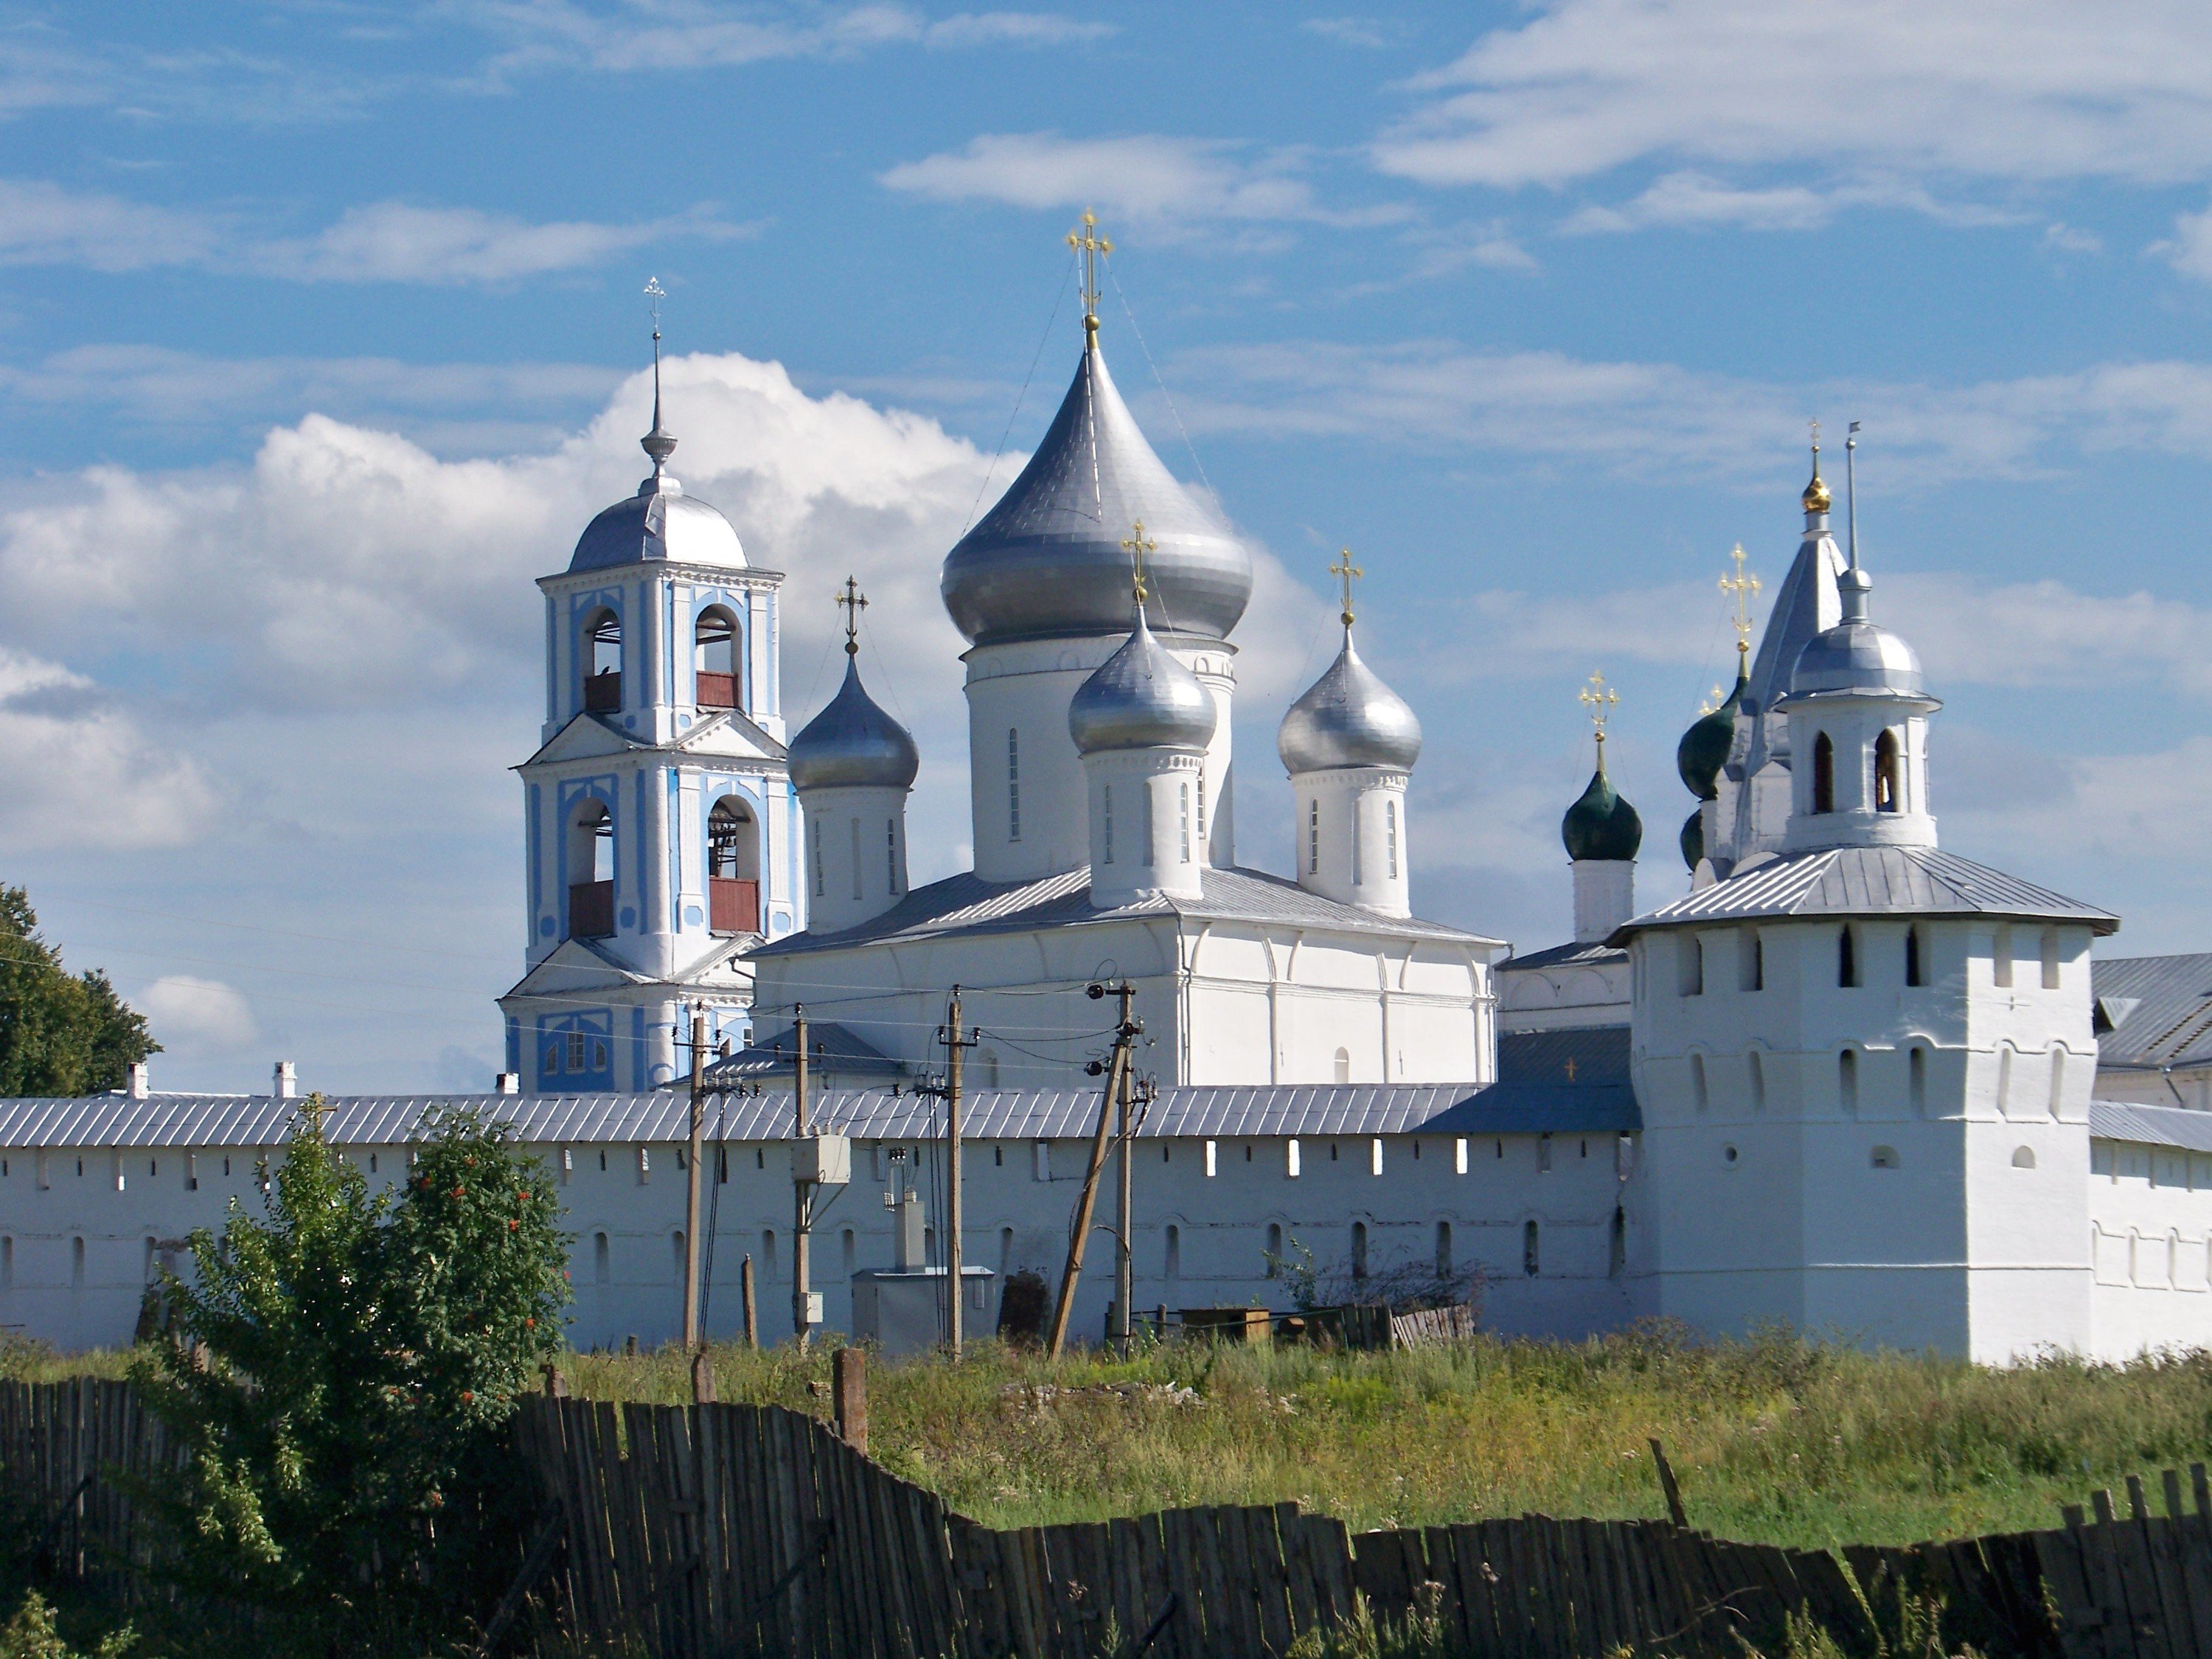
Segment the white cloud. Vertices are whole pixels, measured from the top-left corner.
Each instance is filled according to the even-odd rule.
[[[2203,177],[2212,156],[2212,37],[2194,0],[2123,0],[2089,8],[2065,0],[1966,0],[1934,9],[1911,0],[1876,0],[1844,9],[1807,0],[1551,0],[1533,20],[1486,33],[1455,63],[1413,83],[1431,99],[1378,141],[1374,155],[1384,171],[1436,185],[1561,185],[1648,159],[1736,167],[1790,162],[2007,181],[2107,178],[2154,183]]]
[[[1570,233],[1626,232],[1654,226],[1694,228],[1730,226],[1755,230],[1806,230],[1823,228],[1842,210],[1857,205],[1900,208],[1954,224],[2017,223],[2020,215],[1977,206],[1939,201],[1922,188],[1894,179],[1869,179],[1817,188],[1798,185],[1739,188],[1704,173],[1684,170],[1662,176],[1633,200],[1619,207],[1589,206],[1568,219],[1562,228]]]
[[[641,246],[677,240],[728,240],[755,234],[752,227],[728,222],[707,205],[653,221],[620,225],[578,221],[536,223],[506,214],[388,201],[349,209],[333,224],[308,238],[256,238],[231,218],[149,205],[108,194],[73,192],[49,181],[0,179],[0,264],[81,266],[108,272],[185,265],[302,280],[500,285],[531,276],[587,267]]]
[[[1372,224],[1404,216],[1391,207],[1340,214],[1323,208],[1301,172],[1306,159],[1301,152],[1278,150],[1248,158],[1246,146],[1152,133],[1104,138],[1074,138],[1043,132],[978,136],[963,149],[895,166],[879,177],[886,187],[939,201],[994,201],[1028,209],[1096,207],[1112,219],[1156,227],[1238,222],[1310,222],[1336,224]]]
[[[1052,14],[1002,12],[960,13],[929,24],[921,37],[927,45],[937,47],[960,47],[1001,45],[1045,46],[1090,42],[1108,38],[1118,32],[1115,26],[1102,22],[1083,21]]]
[[[234,1048],[258,1041],[258,1030],[250,1003],[237,989],[222,981],[188,975],[173,975],[157,978],[132,1000],[149,1018],[149,1026],[164,1048],[188,1050],[212,1047]]]
[[[1377,19],[1358,16],[1312,17],[1302,21],[1299,27],[1304,32],[1345,45],[1371,50],[1382,49],[1392,44],[1401,32],[1396,25]]]
[[[2198,213],[2184,213],[2176,217],[2174,238],[2154,246],[2153,252],[2162,254],[2179,272],[2201,281],[2212,282],[2212,208]]]
[[[134,714],[83,677],[52,663],[0,645],[0,752],[8,757],[7,787],[0,792],[0,849],[95,848],[116,851],[167,846],[193,841],[214,823],[218,796],[200,764],[149,737]]]

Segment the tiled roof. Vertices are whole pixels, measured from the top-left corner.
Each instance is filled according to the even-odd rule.
[[[1834,848],[1784,854],[1631,920],[1607,941],[1623,945],[1639,929],[1679,924],[1824,916],[1986,915],[1999,917],[2082,921],[2100,935],[2118,930],[2117,916],[1931,847],[1876,847]]]
[[[2100,1066],[2159,1067],[2212,1061],[2212,955],[2198,954],[2093,960],[2092,983],[2097,1007]]]
[[[1392,919],[1322,897],[1279,877],[1246,869],[1206,869],[1201,875],[1202,896],[1184,900],[1156,894],[1124,907],[1101,909],[1091,903],[1087,866],[1024,883],[994,884],[968,872],[913,890],[884,914],[855,927],[833,933],[801,933],[775,942],[750,953],[756,959],[962,933],[1033,930],[1075,924],[1154,916],[1273,923],[1418,938],[1486,947],[1497,941],[1418,919]]]

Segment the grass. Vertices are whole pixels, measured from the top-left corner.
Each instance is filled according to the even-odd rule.
[[[1805,1546],[1893,1542],[2057,1525],[2059,1505],[2137,1474],[2212,1458],[2212,1353],[2100,1366],[2066,1358],[2001,1371],[1928,1357],[1863,1353],[1778,1334],[1745,1343],[1702,1345],[1656,1327],[1576,1345],[1480,1340],[1447,1349],[1383,1354],[1165,1346],[1121,1363],[1088,1355],[1055,1364],[985,1343],[957,1366],[939,1358],[870,1365],[871,1451],[973,1517],[1000,1527],[1089,1519],[1178,1505],[1295,1501],[1360,1528],[1438,1523],[1531,1511],[1603,1518],[1664,1513],[1646,1442],[1662,1438],[1680,1480],[1692,1523],[1728,1537]],[[719,1397],[828,1413],[829,1355],[726,1347],[713,1352]],[[578,1396],[677,1402],[689,1398],[689,1370],[680,1353],[574,1356],[565,1370]]]

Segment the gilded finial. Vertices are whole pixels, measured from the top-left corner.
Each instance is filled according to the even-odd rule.
[[[1701,717],[1711,714],[1720,709],[1724,704],[1726,694],[1721,686],[1717,684],[1711,689],[1707,699],[1700,701],[1698,713]]]
[[[653,427],[640,444],[653,462],[655,479],[661,477],[678,441],[665,431],[662,424],[660,301],[666,295],[655,276],[650,277],[642,293],[648,298],[653,325],[654,386]]]
[[[858,589],[856,580],[850,574],[833,602],[845,612],[846,644],[844,648],[848,657],[857,657],[858,613],[867,607],[869,601]]]
[[[1139,606],[1148,596],[1144,566],[1146,556],[1157,551],[1157,542],[1147,538],[1141,520],[1133,522],[1132,537],[1122,540],[1120,546],[1131,556],[1133,601]]]
[[[1826,514],[1832,506],[1832,495],[1820,473],[1820,422],[1816,419],[1811,422],[1812,476],[1801,497],[1802,509],[1808,513]]]
[[[1097,281],[1099,258],[1111,253],[1113,246],[1109,240],[1097,234],[1096,214],[1085,210],[1079,229],[1069,233],[1065,240],[1082,256],[1081,292],[1087,348],[1096,344],[1099,324],[1097,308],[1102,294]]]
[[[1341,549],[1336,561],[1328,567],[1328,574],[1340,579],[1342,590],[1340,619],[1342,625],[1348,630],[1355,621],[1352,585],[1353,579],[1364,576],[1364,568],[1352,564],[1348,547]]]
[[[1732,598],[1735,611],[1731,620],[1738,636],[1737,643],[1741,674],[1750,651],[1750,637],[1753,629],[1749,601],[1763,589],[1757,577],[1747,574],[1745,569],[1746,555],[1740,543],[1733,548],[1730,556],[1735,568],[1733,575],[1725,574],[1717,581],[1720,589]]]
[[[1597,763],[1600,770],[1603,766],[1603,744],[1606,739],[1606,725],[1611,711],[1620,702],[1617,691],[1607,685],[1601,672],[1595,670],[1585,688],[1578,693],[1578,701],[1589,708],[1597,745]]]

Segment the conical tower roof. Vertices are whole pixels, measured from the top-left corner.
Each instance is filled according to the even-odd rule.
[[[1024,639],[1118,634],[1128,625],[1130,556],[1124,545],[1138,520],[1144,526],[1147,617],[1162,633],[1224,639],[1243,615],[1253,590],[1252,557],[1216,513],[1182,486],[1158,458],[1121,399],[1094,340],[1086,348],[1062,404],[1036,453],[1002,498],[946,556],[939,588],[953,622],[976,645]]]

